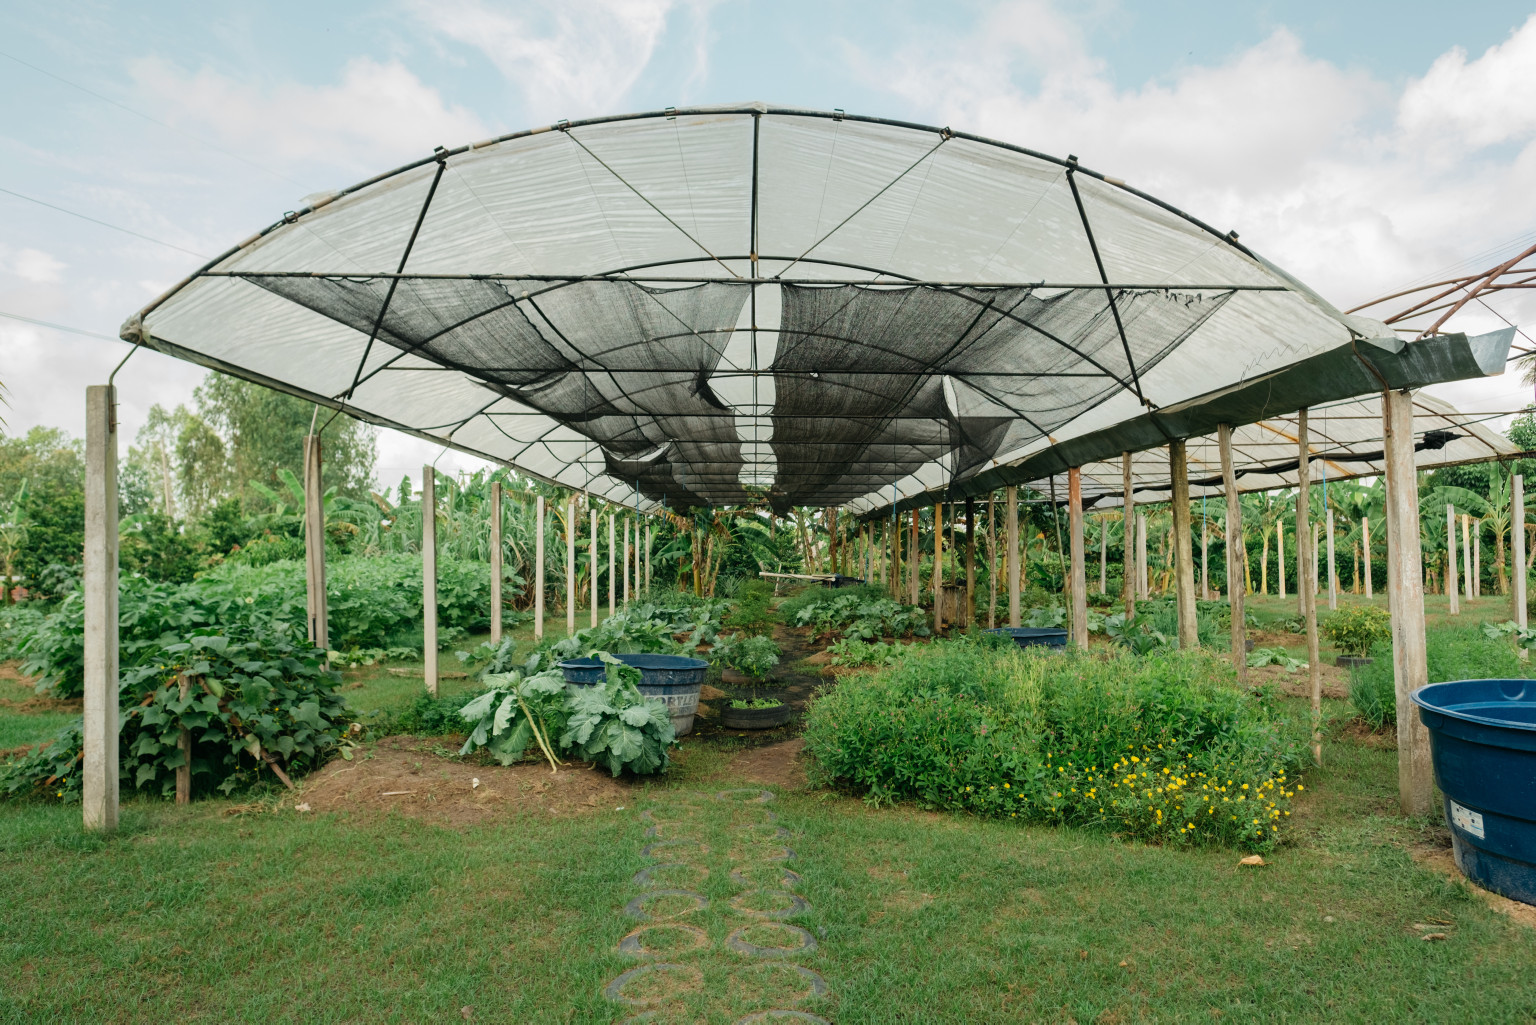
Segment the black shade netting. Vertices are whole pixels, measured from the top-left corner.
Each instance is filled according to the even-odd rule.
[[[249,281],[369,335],[402,352],[479,378],[495,391],[545,414],[599,445],[609,470],[647,496],[677,506],[742,502],[741,447],[733,413],[709,387],[749,294],[747,285],[724,281],[664,290],[622,281],[580,281],[523,290],[524,283],[457,279],[399,279],[392,296],[388,279],[252,276]],[[541,439],[520,437],[495,417],[498,428],[516,441],[536,443]],[[363,380],[389,374],[373,366]]]
[[[776,386],[772,445],[780,467],[775,492],[786,504],[839,505],[878,490],[939,460],[954,481],[1001,455],[1041,438],[1121,390],[1135,389],[1134,376],[1156,365],[1227,301],[1232,292],[1207,295],[1159,290],[1115,292],[1124,340],[1104,288],[1054,290],[1044,295],[1031,288],[976,288],[784,285],[779,345],[772,367]]]

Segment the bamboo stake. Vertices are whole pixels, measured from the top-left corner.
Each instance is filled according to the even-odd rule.
[[[1459,615],[1459,584],[1457,579],[1456,528],[1456,518],[1453,505],[1447,504],[1446,508],[1447,522],[1447,540],[1445,589],[1448,599],[1450,615]]]
[[[423,647],[424,680],[427,693],[434,698],[438,696],[438,623],[436,567],[437,563],[436,536],[435,471],[431,465],[423,466],[421,498],[422,523],[423,611],[424,642]]]
[[[535,498],[535,569],[534,598],[535,610],[533,628],[535,645],[542,640],[544,632],[545,594],[545,497],[541,494]]]
[[[502,489],[500,482],[493,482],[491,487],[490,534],[491,604],[491,643],[498,646],[501,642],[502,626],[502,527],[501,523]]]
[[[1296,510],[1296,527],[1298,563],[1303,570],[1310,565],[1313,574],[1310,580],[1298,578],[1297,582],[1307,636],[1313,734],[1312,747],[1314,763],[1321,766],[1321,671],[1318,629],[1316,616],[1317,564],[1307,546],[1316,537],[1310,528],[1310,468],[1311,456],[1308,438],[1308,410],[1304,408],[1298,412],[1298,486]]]
[[[1237,486],[1231,442],[1232,430],[1230,425],[1223,424],[1218,426],[1218,440],[1227,508],[1226,527],[1226,547],[1228,554],[1228,594],[1231,624],[1231,654],[1238,681],[1245,681],[1247,665],[1246,653],[1245,588],[1243,573],[1231,571],[1237,553],[1245,554],[1242,538],[1241,504]]]
[[[184,726],[179,729],[178,748],[182,754],[182,764],[175,769],[176,805],[186,805],[191,803],[191,786],[192,772],[191,768],[192,742],[190,731]],[[182,703],[186,703],[190,690],[190,679],[187,673],[178,674],[178,690],[179,698]]]
[[[1069,467],[1068,472],[1069,502],[1070,570],[1070,581],[1072,604],[1072,616],[1071,629],[1074,643],[1082,650],[1087,650],[1089,643],[1089,635],[1086,617],[1087,605],[1084,528],[1080,467]]]

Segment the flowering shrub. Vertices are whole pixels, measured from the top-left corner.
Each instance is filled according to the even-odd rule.
[[[1086,826],[1164,843],[1215,843],[1262,850],[1277,842],[1297,788],[1294,775],[1305,750],[1305,734],[1262,698],[1228,686],[1223,663],[1203,652],[1166,653],[1143,659],[1129,654],[1044,653],[1002,649],[962,640],[912,648],[898,664],[874,676],[848,679],[814,703],[807,716],[806,743],[821,779],[861,789],[874,802],[913,800],[923,805],[1040,822]]]

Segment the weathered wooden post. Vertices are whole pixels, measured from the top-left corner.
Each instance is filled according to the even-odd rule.
[[[594,505],[590,510],[589,573],[590,609],[590,627],[596,627],[599,621],[598,558],[599,553],[598,530],[598,512]]]
[[[976,621],[975,608],[976,575],[975,558],[975,512],[973,498],[967,497],[964,505],[966,524],[965,557],[967,616],[967,625],[973,627]]]
[[[888,529],[891,551],[889,584],[892,598],[901,601],[903,580],[902,571],[902,526],[898,516],[893,509],[892,517]]]
[[[615,514],[610,512],[608,516],[608,586],[609,612],[610,616],[615,614],[617,610],[617,596],[618,584],[616,574],[616,523]]]
[[[86,830],[109,831],[117,829],[119,805],[119,681],[117,436],[115,389],[111,384],[87,387],[84,550],[83,559],[84,637],[83,641],[84,679],[83,770],[83,823]]]
[[[627,518],[623,524],[623,541],[622,546],[623,568],[623,603],[626,607],[631,600],[630,551],[630,526]]]
[[[1369,516],[1364,516],[1362,520],[1364,566],[1365,570],[1365,594],[1368,599],[1373,598],[1373,579]]]
[[[911,513],[908,551],[910,556],[909,563],[909,604],[916,606],[920,601],[920,586],[919,513],[918,508],[912,508]]]
[[[1469,604],[1475,599],[1474,589],[1472,557],[1470,538],[1470,514],[1462,513],[1461,521],[1462,556],[1463,560],[1465,597]]]
[[[1456,528],[1456,519],[1453,505],[1447,504],[1446,508],[1447,522],[1447,540],[1445,588],[1448,599],[1450,615],[1459,615],[1459,584],[1457,579]]]
[[[934,629],[936,634],[941,632],[943,628],[942,592],[943,586],[943,518],[941,501],[936,501],[933,506],[934,554],[934,561],[932,579],[932,588],[934,599]]]
[[[1020,628],[1022,622],[1021,599],[1021,570],[1019,516],[1017,487],[1010,485],[1005,490],[1006,513],[1007,571],[1009,595],[1009,627]]]
[[[1123,585],[1124,610],[1127,621],[1134,616],[1136,599],[1139,593],[1138,572],[1136,566],[1135,548],[1136,543],[1134,485],[1131,453],[1125,452],[1122,456],[1123,507],[1122,511],[1123,531]]]
[[[438,695],[439,670],[438,657],[436,516],[435,499],[435,470],[430,464],[423,467],[420,501],[422,524],[423,628],[424,635],[423,648],[424,681],[427,693],[434,698]]]
[[[1231,653],[1238,681],[1245,681],[1247,664],[1246,656],[1245,587],[1243,564],[1245,553],[1243,540],[1240,497],[1237,486],[1231,442],[1232,430],[1229,424],[1218,425],[1218,440],[1227,510],[1225,533],[1228,566],[1227,579],[1231,626]]]
[[[534,592],[534,616],[533,631],[535,644],[541,642],[544,634],[545,602],[545,497],[539,494],[535,501],[535,569]]]
[[[1310,448],[1308,434],[1308,410],[1304,408],[1298,413],[1298,487],[1296,503],[1296,529],[1298,564],[1297,588],[1305,624],[1308,652],[1313,735],[1312,748],[1314,763],[1321,766],[1321,672],[1316,607],[1317,586],[1315,561],[1309,548],[1315,536],[1310,527]],[[1310,580],[1303,576],[1310,566]]]
[[[1207,522],[1203,515],[1202,520],[1201,547],[1201,566],[1200,583],[1201,600],[1210,601],[1208,565],[1208,545],[1209,539]]]
[[[1512,516],[1511,520],[1513,552],[1513,618],[1522,629],[1527,628],[1527,573],[1525,564],[1526,550],[1526,539],[1523,482],[1523,475],[1514,475],[1513,481]]]
[[[1427,732],[1409,698],[1412,692],[1428,683],[1417,480],[1414,452],[1412,392],[1386,391],[1383,402],[1385,426],[1390,611],[1392,620],[1398,744],[1400,806],[1405,815],[1424,815],[1431,810],[1432,770]]]
[[[1196,612],[1186,443],[1182,440],[1173,440],[1168,443],[1171,479],[1175,568],[1175,588],[1177,607],[1179,648],[1187,650],[1198,646],[1198,628]]]
[[[565,518],[566,560],[565,573],[565,599],[567,630],[567,636],[574,636],[576,629],[575,553],[575,539],[577,507],[574,492],[567,499],[567,514]]]
[[[1072,605],[1072,634],[1074,643],[1082,650],[1087,650],[1089,643],[1089,634],[1086,617],[1087,607],[1084,525],[1080,467],[1070,467],[1068,471],[1070,556],[1070,581]]]
[[[182,764],[175,770],[176,805],[186,805],[191,803],[191,774],[192,740],[190,731],[185,727],[179,729],[178,749],[182,756]],[[186,702],[190,692],[190,677],[184,672],[178,675],[178,695],[181,702]]]
[[[1284,525],[1282,512],[1276,519],[1277,569],[1277,596],[1283,600],[1286,596],[1285,582],[1286,578],[1285,571]]]
[[[1480,559],[1481,543],[1481,519],[1473,521],[1472,527],[1472,570],[1470,579],[1473,599],[1478,599],[1481,595],[1481,563]]]
[[[492,482],[491,494],[490,552],[491,588],[491,643],[498,646],[501,642],[503,605],[502,526],[502,486],[500,482]]]
[[[1334,511],[1331,507],[1326,510],[1326,535],[1328,578],[1328,600],[1330,610],[1337,610],[1338,587],[1335,553]]]
[[[651,558],[653,542],[653,527],[648,519],[646,527],[645,572],[645,584],[646,590],[648,593],[652,585],[652,575]]]
[[[1137,550],[1137,566],[1136,579],[1139,599],[1144,601],[1149,599],[1150,593],[1150,585],[1148,567],[1147,538],[1147,525],[1145,512],[1137,512],[1136,546]]]
[[[326,590],[325,527],[320,438],[316,435],[309,435],[304,438],[303,473],[306,573],[306,599],[309,642],[317,648],[328,651],[328,607]]]

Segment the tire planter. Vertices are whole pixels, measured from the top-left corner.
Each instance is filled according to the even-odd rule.
[[[1369,657],[1340,655],[1336,657],[1335,664],[1340,668],[1351,669],[1363,667],[1373,664],[1374,659]]]
[[[1536,681],[1516,680],[1473,680],[1431,684],[1410,695],[1429,734],[1434,773],[1445,800],[1445,816],[1452,834],[1455,863],[1469,879],[1492,891],[1526,904],[1536,904]]]
[[[614,655],[623,663],[640,670],[641,678],[638,689],[642,695],[661,699],[666,705],[677,737],[692,733],[701,688],[709,665],[706,661],[685,656],[636,653]],[[606,665],[596,658],[581,658],[564,661],[558,664],[567,683],[579,686],[594,686],[605,678]]]
[[[733,686],[750,686],[753,682],[752,678],[737,670],[729,667],[726,667],[721,669],[721,679],[723,683]]]
[[[752,709],[735,709],[727,702],[721,712],[721,723],[726,729],[750,730],[776,728],[788,722],[794,713],[790,704],[782,703],[775,708]]]

